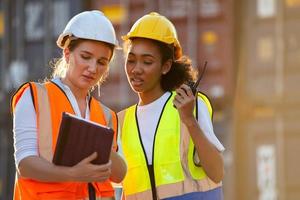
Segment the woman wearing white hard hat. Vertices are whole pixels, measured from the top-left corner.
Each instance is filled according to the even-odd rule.
[[[75,16],[71,19],[58,39],[57,44],[63,51],[63,55],[54,66],[53,79],[41,83],[29,82],[22,85],[13,96],[11,104],[14,117],[15,158],[17,170],[17,174],[15,186],[14,199],[30,200],[37,199],[73,200],[82,199],[114,199],[114,191],[110,181],[119,182],[124,178],[126,171],[126,165],[122,158],[114,152],[117,148],[115,133],[112,153],[108,163],[101,165],[92,164],[93,160],[97,157],[97,153],[93,153],[74,166],[70,167],[53,165],[52,160],[56,145],[62,113],[67,112],[102,125],[110,126],[116,134],[117,128],[117,118],[114,112],[90,95],[95,86],[101,84],[107,75],[110,62],[117,44],[114,28],[109,20],[99,11],[86,11]]]

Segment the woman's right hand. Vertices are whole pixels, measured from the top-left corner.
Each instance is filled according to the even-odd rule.
[[[73,180],[71,181],[88,182],[101,182],[106,180],[110,177],[111,173],[111,161],[105,164],[100,165],[96,165],[91,163],[93,160],[97,158],[97,152],[94,152],[94,153],[84,159],[80,162],[74,166],[70,168],[70,176],[71,176]]]
[[[19,176],[45,182],[67,182],[71,181],[86,182],[101,182],[107,180],[111,175],[111,161],[105,164],[101,165],[96,165],[91,163],[97,156],[96,152],[89,156],[84,159],[80,162],[72,167],[60,166],[55,165],[51,162],[48,161],[41,157],[37,156],[29,156],[21,160],[19,166],[18,164],[17,169]]]

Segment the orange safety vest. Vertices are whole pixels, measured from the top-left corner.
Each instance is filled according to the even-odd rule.
[[[15,107],[26,88],[30,88],[31,93],[37,117],[38,150],[40,156],[51,162],[54,152],[57,140],[62,114],[62,112],[68,112],[74,114],[73,109],[65,93],[53,82],[47,82],[43,84],[30,82],[22,85],[12,97],[11,105],[13,113]],[[41,182],[30,179],[21,178],[17,173],[16,178],[14,196],[14,200],[39,200],[43,199],[48,200],[63,200],[88,199],[88,194],[87,183],[81,182]],[[111,126],[115,130],[113,150],[117,149],[116,137],[117,129],[117,121],[116,114],[111,110],[103,105],[92,96],[89,103],[90,109],[90,120],[100,124]],[[114,197],[114,190],[109,180],[99,183],[93,183],[97,197]]]

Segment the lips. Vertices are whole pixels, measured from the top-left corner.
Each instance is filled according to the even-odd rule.
[[[137,87],[141,86],[143,83],[144,82],[143,79],[135,77],[131,78],[130,77],[130,81],[132,85],[132,86]]]
[[[90,81],[92,81],[96,79],[92,76],[84,75],[82,75],[84,78]]]

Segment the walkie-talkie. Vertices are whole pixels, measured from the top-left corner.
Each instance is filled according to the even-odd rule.
[[[195,95],[197,91],[197,88],[200,82],[200,81],[202,78],[206,69],[207,63],[207,61],[205,61],[203,70],[201,74],[198,78],[196,82],[190,81],[186,84],[189,85],[192,91],[193,95]]]
[[[196,82],[191,81],[187,82],[187,84],[191,89],[194,96],[195,96],[197,92],[197,88],[200,82],[200,81],[202,78],[206,69],[207,63],[207,61],[205,61],[203,70],[201,74],[198,78]],[[174,104],[173,106],[176,108],[176,107]]]

